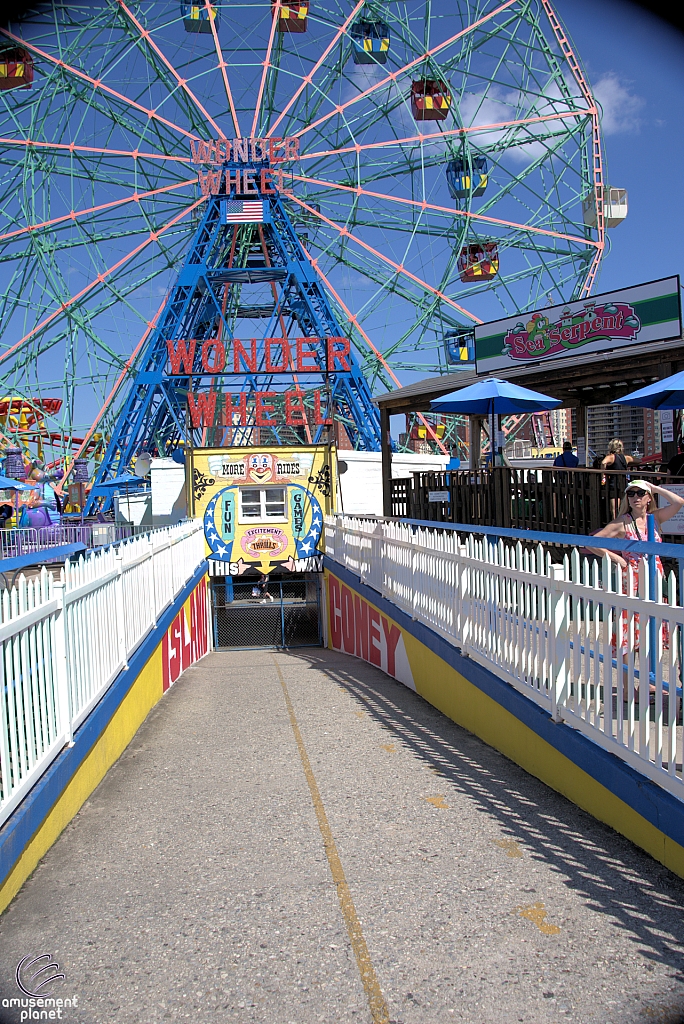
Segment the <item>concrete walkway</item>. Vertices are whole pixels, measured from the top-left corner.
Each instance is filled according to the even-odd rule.
[[[130,746],[0,919],[0,988],[2,997],[15,996],[14,970],[21,957],[50,951],[66,977],[51,994],[77,998],[77,1007],[62,1010],[62,1019],[99,1024],[156,1024],[160,1022],[291,1024],[371,1022],[505,1024],[512,1022],[594,1024],[677,1024],[684,1021],[684,882],[443,717],[406,688],[353,658],[315,649],[291,653],[247,652],[213,654],[185,674],[154,710]],[[19,1009],[0,1010],[2,1021],[20,1021]]]

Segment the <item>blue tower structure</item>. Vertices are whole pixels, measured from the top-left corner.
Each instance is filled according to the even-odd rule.
[[[248,187],[243,164],[225,162],[221,169],[199,177],[208,197],[184,264],[142,353],[96,477],[85,512],[108,507],[111,491],[100,484],[131,471],[135,457],[143,451],[167,457],[184,445],[227,447],[232,445],[330,443],[336,424],[342,424],[354,449],[380,451],[380,419],[368,384],[317,275],[300,242],[280,193],[274,188],[249,187],[249,198],[239,198]],[[295,425],[275,418],[260,426],[254,412],[268,393],[268,409],[283,409],[295,393],[300,413]],[[227,383],[240,386],[238,396],[218,390]],[[236,423],[235,407],[247,412],[248,422]],[[257,180],[266,160],[254,169]]]

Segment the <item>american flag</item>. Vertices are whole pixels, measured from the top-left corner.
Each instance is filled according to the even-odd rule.
[[[225,221],[227,224],[234,223],[264,223],[264,205],[263,201],[248,200],[228,200],[225,204]]]

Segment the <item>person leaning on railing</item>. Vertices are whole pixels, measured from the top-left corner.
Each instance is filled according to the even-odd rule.
[[[633,539],[646,541],[648,536],[647,515],[653,514],[655,522],[655,542],[663,542],[659,527],[674,516],[684,505],[684,498],[664,488],[643,480],[633,480],[628,483],[616,517],[593,536],[620,539]],[[604,549],[591,549],[601,556],[606,555],[622,569],[622,593],[638,595],[639,567],[645,555],[627,551],[621,552]],[[626,610],[621,617],[621,644],[623,655],[627,653],[629,636]],[[639,649],[639,618],[634,615],[634,651]],[[665,647],[669,646],[669,630],[664,622],[663,627],[663,643]],[[669,503],[658,508],[655,495],[662,495]],[[663,577],[662,561],[657,556],[656,561],[657,571]],[[617,647],[615,635],[612,637],[613,648]]]

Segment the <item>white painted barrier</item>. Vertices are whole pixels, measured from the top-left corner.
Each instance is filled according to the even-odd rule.
[[[20,578],[15,586],[1,594],[0,611],[0,823],[8,817],[92,710],[162,613],[191,578],[205,556],[204,537],[201,522],[188,522],[149,533],[85,555],[74,562],[67,561],[57,581],[45,568],[33,579]]]
[[[33,528],[0,529],[0,571],[3,571],[2,560],[30,554],[41,553],[50,548],[71,544],[82,544],[88,548],[103,546],[125,539],[147,533],[151,528],[111,522],[101,524],[97,523],[74,524],[55,524],[49,527]]]
[[[556,720],[579,730],[684,801],[682,721],[682,646],[684,615],[674,573],[656,576],[655,594],[649,596],[646,567],[642,562],[638,587],[631,580],[624,594],[622,576],[613,562],[584,557],[576,547],[545,548],[453,530],[426,527],[390,520],[327,516],[325,528],[326,553],[411,617],[425,624],[468,656],[487,667],[543,708]]]

